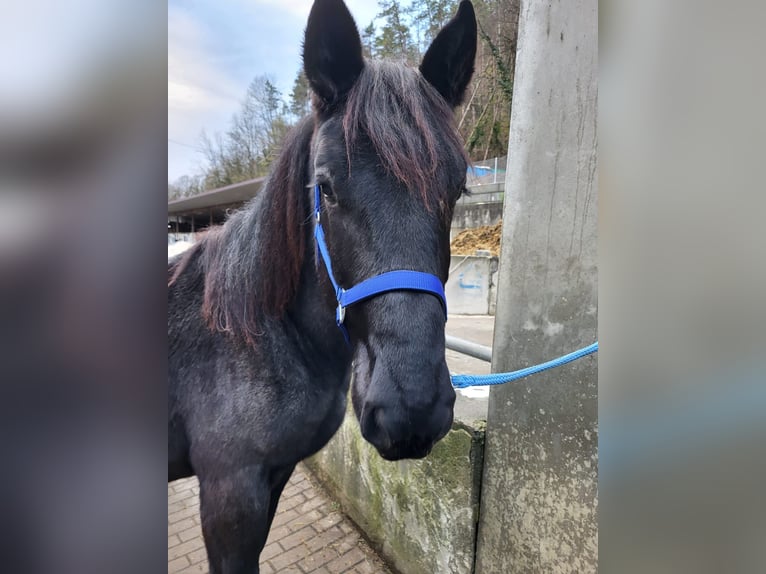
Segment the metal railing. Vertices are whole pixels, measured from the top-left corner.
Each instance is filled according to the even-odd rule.
[[[445,335],[446,343],[447,348],[461,353],[487,362],[491,362],[492,356],[492,348],[487,346],[481,345],[473,342],[449,335]]]
[[[458,202],[459,205],[483,203],[502,203],[504,199],[504,188],[507,157],[495,157],[480,162],[476,162],[468,168],[466,186],[470,193],[462,195]]]
[[[473,188],[491,184],[504,183],[507,163],[507,156],[490,158],[483,161],[477,161],[468,167],[467,182],[467,186]]]
[[[461,196],[457,203],[459,205],[485,203],[495,203],[499,202],[502,203],[504,198],[504,191],[499,191],[495,190],[489,191],[477,191],[474,189],[470,190],[468,195],[465,194]]]

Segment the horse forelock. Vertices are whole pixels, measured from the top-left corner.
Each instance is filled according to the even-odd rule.
[[[348,158],[362,136],[368,139],[385,169],[408,189],[418,193],[427,206],[446,206],[447,190],[443,167],[469,161],[455,123],[453,110],[434,88],[416,70],[397,63],[385,62],[368,62],[348,95],[343,116],[343,126]]]

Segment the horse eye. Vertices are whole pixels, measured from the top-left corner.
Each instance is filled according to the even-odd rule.
[[[319,184],[320,191],[325,198],[329,200],[334,201],[335,199],[335,195],[330,185],[328,184]]]

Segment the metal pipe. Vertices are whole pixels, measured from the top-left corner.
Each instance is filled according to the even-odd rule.
[[[447,348],[467,355],[488,362],[492,362],[492,348],[449,335],[445,335],[446,345]]]

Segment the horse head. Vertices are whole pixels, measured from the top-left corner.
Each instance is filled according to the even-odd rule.
[[[316,0],[309,15],[303,50],[304,70],[313,92],[314,131],[309,168],[310,187],[320,191],[320,219],[337,284],[346,288],[391,270],[411,270],[433,275],[446,283],[450,262],[449,229],[455,203],[464,190],[467,160],[454,120],[454,110],[462,101],[473,71],[476,48],[476,21],[471,3],[464,0],[452,20],[436,36],[417,70],[400,63],[366,61],[356,24],[342,0]],[[353,405],[364,437],[387,459],[422,458],[451,427],[455,397],[445,359],[444,310],[441,300],[428,292],[396,290],[374,296],[348,310],[343,321],[354,349]],[[324,304],[335,305],[335,293],[328,280]]]

